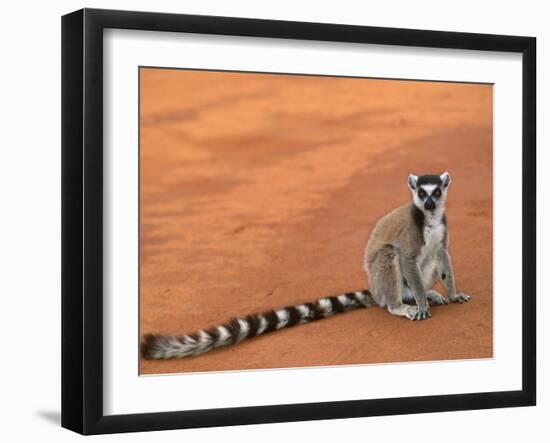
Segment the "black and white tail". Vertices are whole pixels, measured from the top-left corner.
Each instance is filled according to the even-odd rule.
[[[200,355],[216,348],[237,344],[246,339],[261,335],[273,331],[310,322],[354,309],[368,307],[375,304],[369,291],[352,292],[336,296],[322,298],[312,303],[307,303],[296,306],[249,315],[244,318],[235,318],[224,324],[204,330],[200,330],[188,335],[178,336],[146,335],[142,348],[143,357],[150,359],[165,359],[186,357]]]

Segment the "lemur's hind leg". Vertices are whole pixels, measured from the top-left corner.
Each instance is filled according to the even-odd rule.
[[[382,307],[386,307],[391,314],[406,317],[411,320],[415,320],[418,315],[418,310],[417,306],[404,304],[402,297],[402,289],[403,281],[400,270],[397,252],[392,245],[386,245],[380,249],[373,260],[369,265],[368,270],[372,296],[375,302]]]

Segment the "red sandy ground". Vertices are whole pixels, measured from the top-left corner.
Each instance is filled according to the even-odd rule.
[[[481,85],[141,69],[141,333],[180,334],[220,323],[234,316],[311,301],[319,297],[368,287],[362,265],[364,247],[375,220],[411,198],[405,181],[409,173],[440,173],[448,169],[453,179],[447,204],[452,254],[458,289],[472,295],[471,303],[433,308],[433,317],[419,323],[396,317],[379,308],[360,310],[270,334],[194,358],[163,361],[141,360],[141,374],[478,358],[492,357],[492,86]]]

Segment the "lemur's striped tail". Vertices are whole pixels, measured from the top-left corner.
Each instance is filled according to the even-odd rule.
[[[200,330],[188,335],[176,336],[146,335],[142,348],[143,357],[150,359],[161,359],[178,358],[199,355],[220,347],[236,344],[246,339],[264,334],[273,331],[318,320],[336,314],[359,308],[369,307],[375,304],[368,289],[319,299],[315,302],[300,305],[262,313],[249,315],[244,318],[235,318],[222,325],[205,330]]]

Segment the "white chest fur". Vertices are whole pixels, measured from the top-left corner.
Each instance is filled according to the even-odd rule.
[[[439,255],[443,246],[442,242],[445,234],[446,227],[439,217],[437,220],[426,219],[423,232],[424,240],[424,244],[417,259],[417,264],[419,265],[422,275],[424,281],[430,279],[434,272],[438,262]]]

